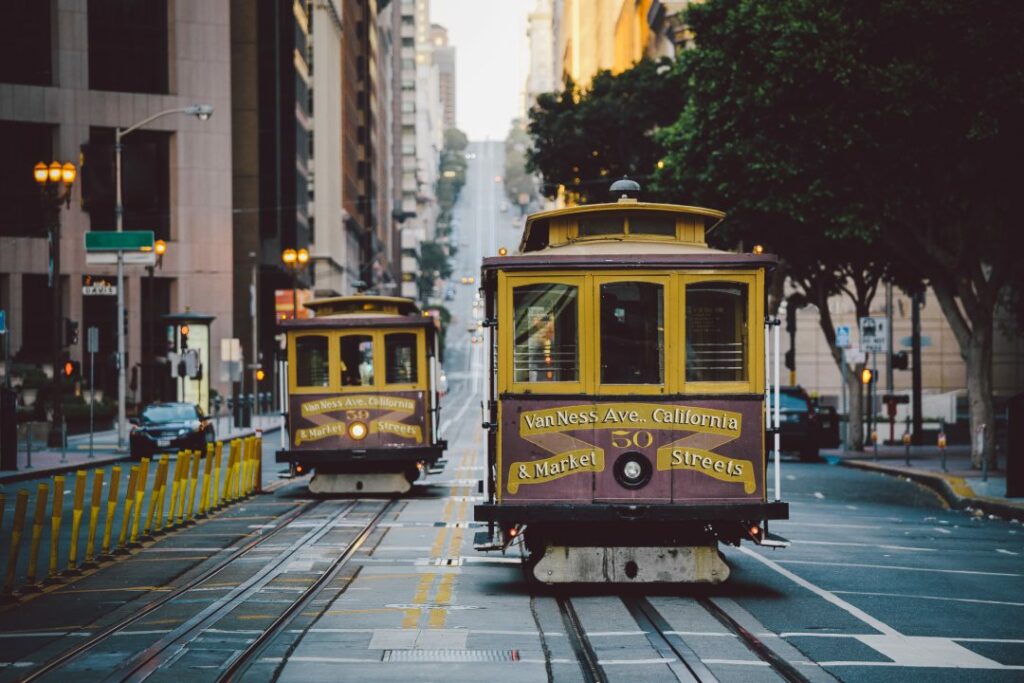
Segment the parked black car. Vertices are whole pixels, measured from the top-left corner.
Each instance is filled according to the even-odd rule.
[[[130,453],[133,460],[159,453],[181,450],[205,450],[207,444],[215,440],[214,427],[197,404],[189,403],[166,402],[151,404],[145,407],[138,418],[132,418],[132,429],[130,435]]]
[[[780,388],[780,447],[782,451],[797,451],[802,461],[812,461],[818,459],[821,436],[821,421],[809,396],[803,388],[798,386]]]

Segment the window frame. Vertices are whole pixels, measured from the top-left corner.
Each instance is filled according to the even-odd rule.
[[[735,394],[763,394],[765,386],[763,322],[765,313],[764,290],[765,275],[763,269],[722,269],[699,268],[690,270],[658,271],[610,270],[584,274],[560,271],[544,275],[499,271],[497,279],[498,355],[498,390],[500,394],[586,394],[598,396],[630,395]],[[600,379],[600,285],[616,282],[649,282],[664,286],[665,372],[663,384],[601,384]],[[538,284],[559,284],[577,287],[578,345],[578,373],[576,382],[515,382],[513,372],[514,330],[513,292],[516,287]],[[747,379],[742,381],[686,381],[685,335],[686,323],[686,286],[702,282],[720,282],[745,285],[747,289],[748,342],[747,347]]]
[[[729,394],[738,393],[764,393],[763,336],[761,332],[764,318],[763,297],[758,294],[763,292],[763,271],[722,271],[702,270],[680,274],[678,298],[681,321],[678,338],[683,340],[684,351],[679,358],[682,364],[676,379],[682,392],[687,393]],[[747,323],[748,327],[747,358],[747,379],[739,381],[686,381],[685,337],[686,323],[686,289],[688,285],[707,282],[719,282],[733,284],[744,284],[747,288]]]
[[[679,336],[674,331],[674,327],[679,321],[672,319],[679,314],[670,306],[670,302],[676,300],[673,288],[673,274],[667,273],[662,274],[615,273],[588,276],[591,280],[589,295],[592,300],[592,309],[595,314],[591,336],[595,341],[590,372],[595,395],[661,395],[669,392],[670,381],[675,365],[679,365],[677,355],[673,347],[678,343]],[[635,384],[605,383],[601,382],[601,336],[600,321],[601,289],[602,285],[623,282],[631,282],[657,284],[662,286],[663,323],[664,327],[663,340],[663,373],[662,382],[657,384]]]
[[[341,327],[332,329],[306,329],[290,331],[287,344],[288,364],[288,384],[289,394],[351,394],[378,391],[425,391],[427,383],[427,370],[429,362],[426,352],[425,330],[421,327],[384,327],[378,328]],[[342,386],[340,371],[340,339],[344,336],[370,336],[373,343],[374,365],[374,381],[371,385],[355,386]],[[416,339],[417,369],[416,381],[412,383],[389,384],[385,382],[385,357],[384,336],[390,333],[413,333]],[[329,382],[327,386],[303,387],[297,386],[297,339],[308,336],[322,336],[328,338],[328,364]]]
[[[593,340],[582,332],[590,327],[591,313],[587,289],[590,275],[556,274],[542,276],[501,273],[498,278],[498,306],[499,330],[505,330],[503,339],[499,346],[499,361],[501,369],[499,387],[499,392],[546,394],[577,393],[588,393],[593,389],[586,370],[588,364],[587,360]],[[519,287],[539,284],[562,285],[576,287],[577,295],[577,381],[527,382],[514,382],[513,361],[515,343],[514,290]]]

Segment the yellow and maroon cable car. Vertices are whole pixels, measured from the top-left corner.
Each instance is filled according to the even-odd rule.
[[[288,448],[277,452],[276,461],[291,463],[293,473],[315,471],[309,487],[314,493],[405,493],[422,469],[438,461],[447,444],[438,438],[439,411],[437,334],[434,317],[422,315],[412,299],[361,295],[313,300],[305,304],[316,317],[284,321],[281,326],[286,334],[288,366]]]
[[[766,487],[767,326],[765,316],[765,276],[777,261],[769,255],[731,253],[709,248],[704,237],[725,215],[712,209],[640,202],[626,196],[640,189],[634,181],[622,180],[611,187],[625,192],[617,202],[547,211],[530,216],[517,254],[484,259],[482,283],[492,335],[488,431],[488,473],[486,502],[475,507],[475,519],[489,523],[489,531],[477,535],[478,550],[502,549],[522,538],[532,578],[547,583],[580,582],[724,582],[729,573],[717,543],[738,544],[742,539],[782,547],[788,542],[768,532],[768,520],[788,518],[788,505],[778,499],[777,454],[774,500],[768,498]]]

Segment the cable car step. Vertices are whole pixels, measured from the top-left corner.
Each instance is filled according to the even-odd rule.
[[[487,531],[479,531],[474,534],[474,549],[478,551],[485,552],[497,550],[502,550],[504,547],[504,543]]]
[[[770,532],[765,534],[758,544],[762,546],[774,548],[788,548],[792,543],[787,539],[776,534]]]

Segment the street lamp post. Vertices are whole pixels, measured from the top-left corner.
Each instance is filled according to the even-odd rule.
[[[73,163],[53,161],[49,166],[43,162],[37,163],[33,170],[33,178],[39,184],[48,232],[49,264],[49,286],[51,291],[52,347],[53,416],[47,440],[49,446],[64,446],[62,397],[60,383],[61,378],[63,321],[60,282],[61,271],[60,256],[60,208],[62,203],[67,209],[70,205],[72,187],[78,173]]]
[[[187,107],[165,110],[148,117],[126,128],[118,127],[115,131],[115,184],[116,200],[115,211],[117,232],[123,232],[122,175],[122,139],[130,133],[163,116],[180,113],[196,117],[203,121],[209,119],[214,110],[211,105],[195,104]],[[126,426],[126,373],[125,360],[123,251],[117,250],[117,318],[116,322],[118,386],[118,450],[123,449]]]
[[[297,319],[298,315],[297,292],[297,284],[298,272],[306,267],[309,261],[310,257],[308,250],[303,248],[297,250],[289,248],[282,251],[282,261],[292,274],[293,308],[293,319]]]

